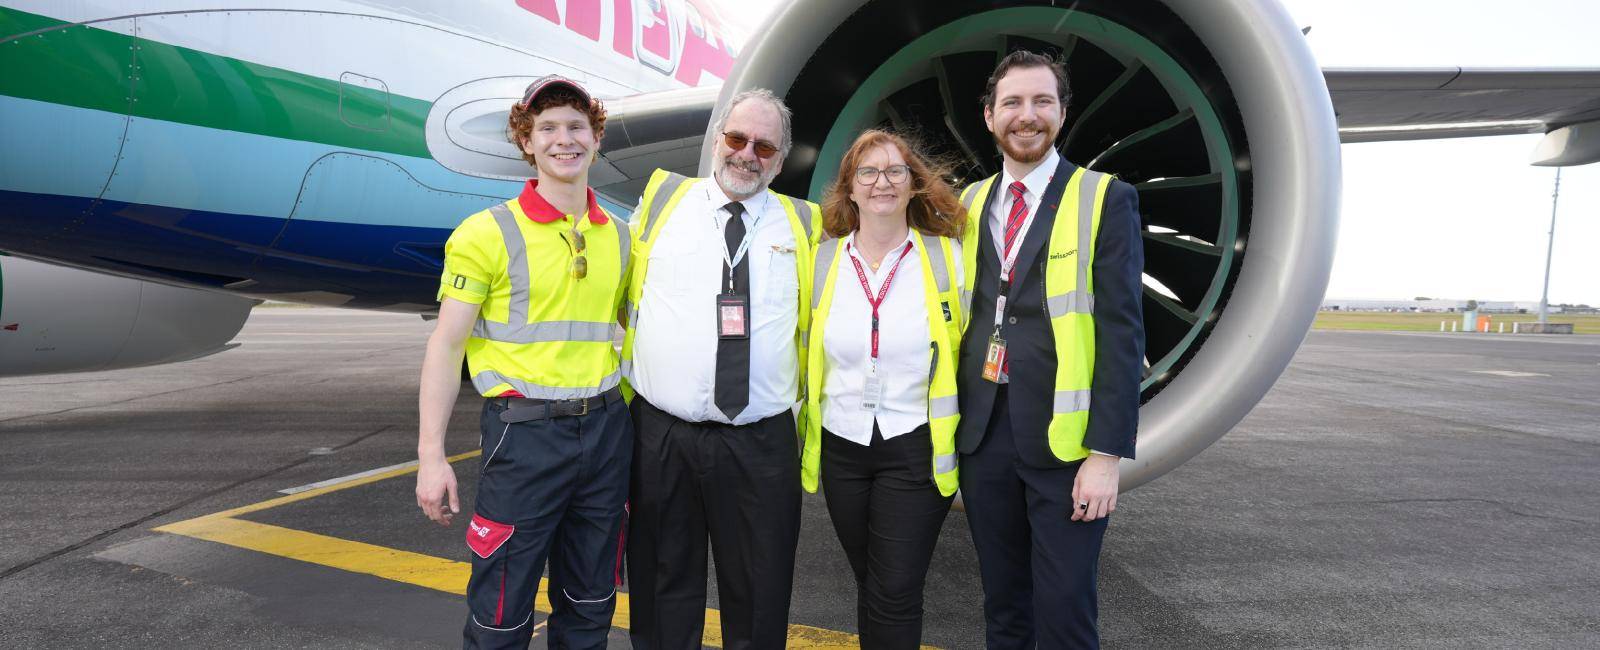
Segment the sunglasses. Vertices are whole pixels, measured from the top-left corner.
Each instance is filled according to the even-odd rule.
[[[723,132],[722,134],[726,145],[736,152],[744,149],[747,144],[754,143],[754,154],[761,159],[769,159],[779,151],[778,147],[772,143],[761,140],[754,140],[744,135],[731,132]]]
[[[570,266],[571,276],[576,279],[582,279],[586,277],[588,268],[585,253],[585,239],[582,233],[575,227],[567,233],[562,233],[562,239],[569,244],[569,248],[573,249],[574,255]],[[571,234],[571,240],[566,236]]]

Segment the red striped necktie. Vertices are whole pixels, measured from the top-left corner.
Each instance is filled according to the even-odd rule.
[[[1002,255],[1002,262],[1010,258],[1013,248],[1017,243],[1018,236],[1028,214],[1028,207],[1024,198],[1026,189],[1022,181],[1015,181],[1009,187],[1012,203],[1005,226],[1004,237],[1004,249]],[[1014,265],[1009,275],[1008,280],[1014,277],[1015,270]]]
[[[1011,259],[1013,248],[1017,243],[1022,226],[1028,216],[1028,208],[1024,196],[1026,189],[1022,181],[1015,181],[1008,187],[1012,200],[1012,204],[1005,224],[1004,247],[1001,260],[1004,267],[1006,260]],[[1009,357],[1002,362],[1002,375],[1009,375]],[[1006,278],[1008,284],[1014,278],[1015,272],[1014,262]]]

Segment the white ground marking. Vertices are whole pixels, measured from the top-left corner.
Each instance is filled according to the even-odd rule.
[[[290,495],[338,484],[394,470],[416,466],[418,461],[409,461],[404,463],[369,470],[341,477],[329,479],[305,485],[278,490],[280,494]]]
[[[1516,378],[1533,377],[1548,377],[1548,374],[1540,373],[1525,372],[1504,370],[1481,370],[1479,371],[1470,371],[1479,374],[1485,374]]]

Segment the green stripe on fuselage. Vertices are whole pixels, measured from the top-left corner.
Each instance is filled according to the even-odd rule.
[[[38,30],[46,31],[0,43],[0,94],[92,109],[212,128],[431,159],[422,133],[430,103],[421,100],[385,93],[283,69],[143,39],[0,7],[0,33],[7,37]]]

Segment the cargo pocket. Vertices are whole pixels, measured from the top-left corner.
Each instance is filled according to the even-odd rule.
[[[475,554],[484,559],[488,559],[510,538],[514,531],[514,525],[498,523],[488,519],[478,514],[474,514],[467,529],[466,538],[468,545]]]
[[[515,530],[515,526],[491,520],[475,513],[467,528],[466,541],[473,554],[472,561],[473,568],[467,591],[467,598],[476,636],[511,633],[524,625],[531,616],[531,607],[524,613],[521,606],[523,599],[519,576],[513,576],[507,544]],[[479,645],[497,645],[497,642]]]

